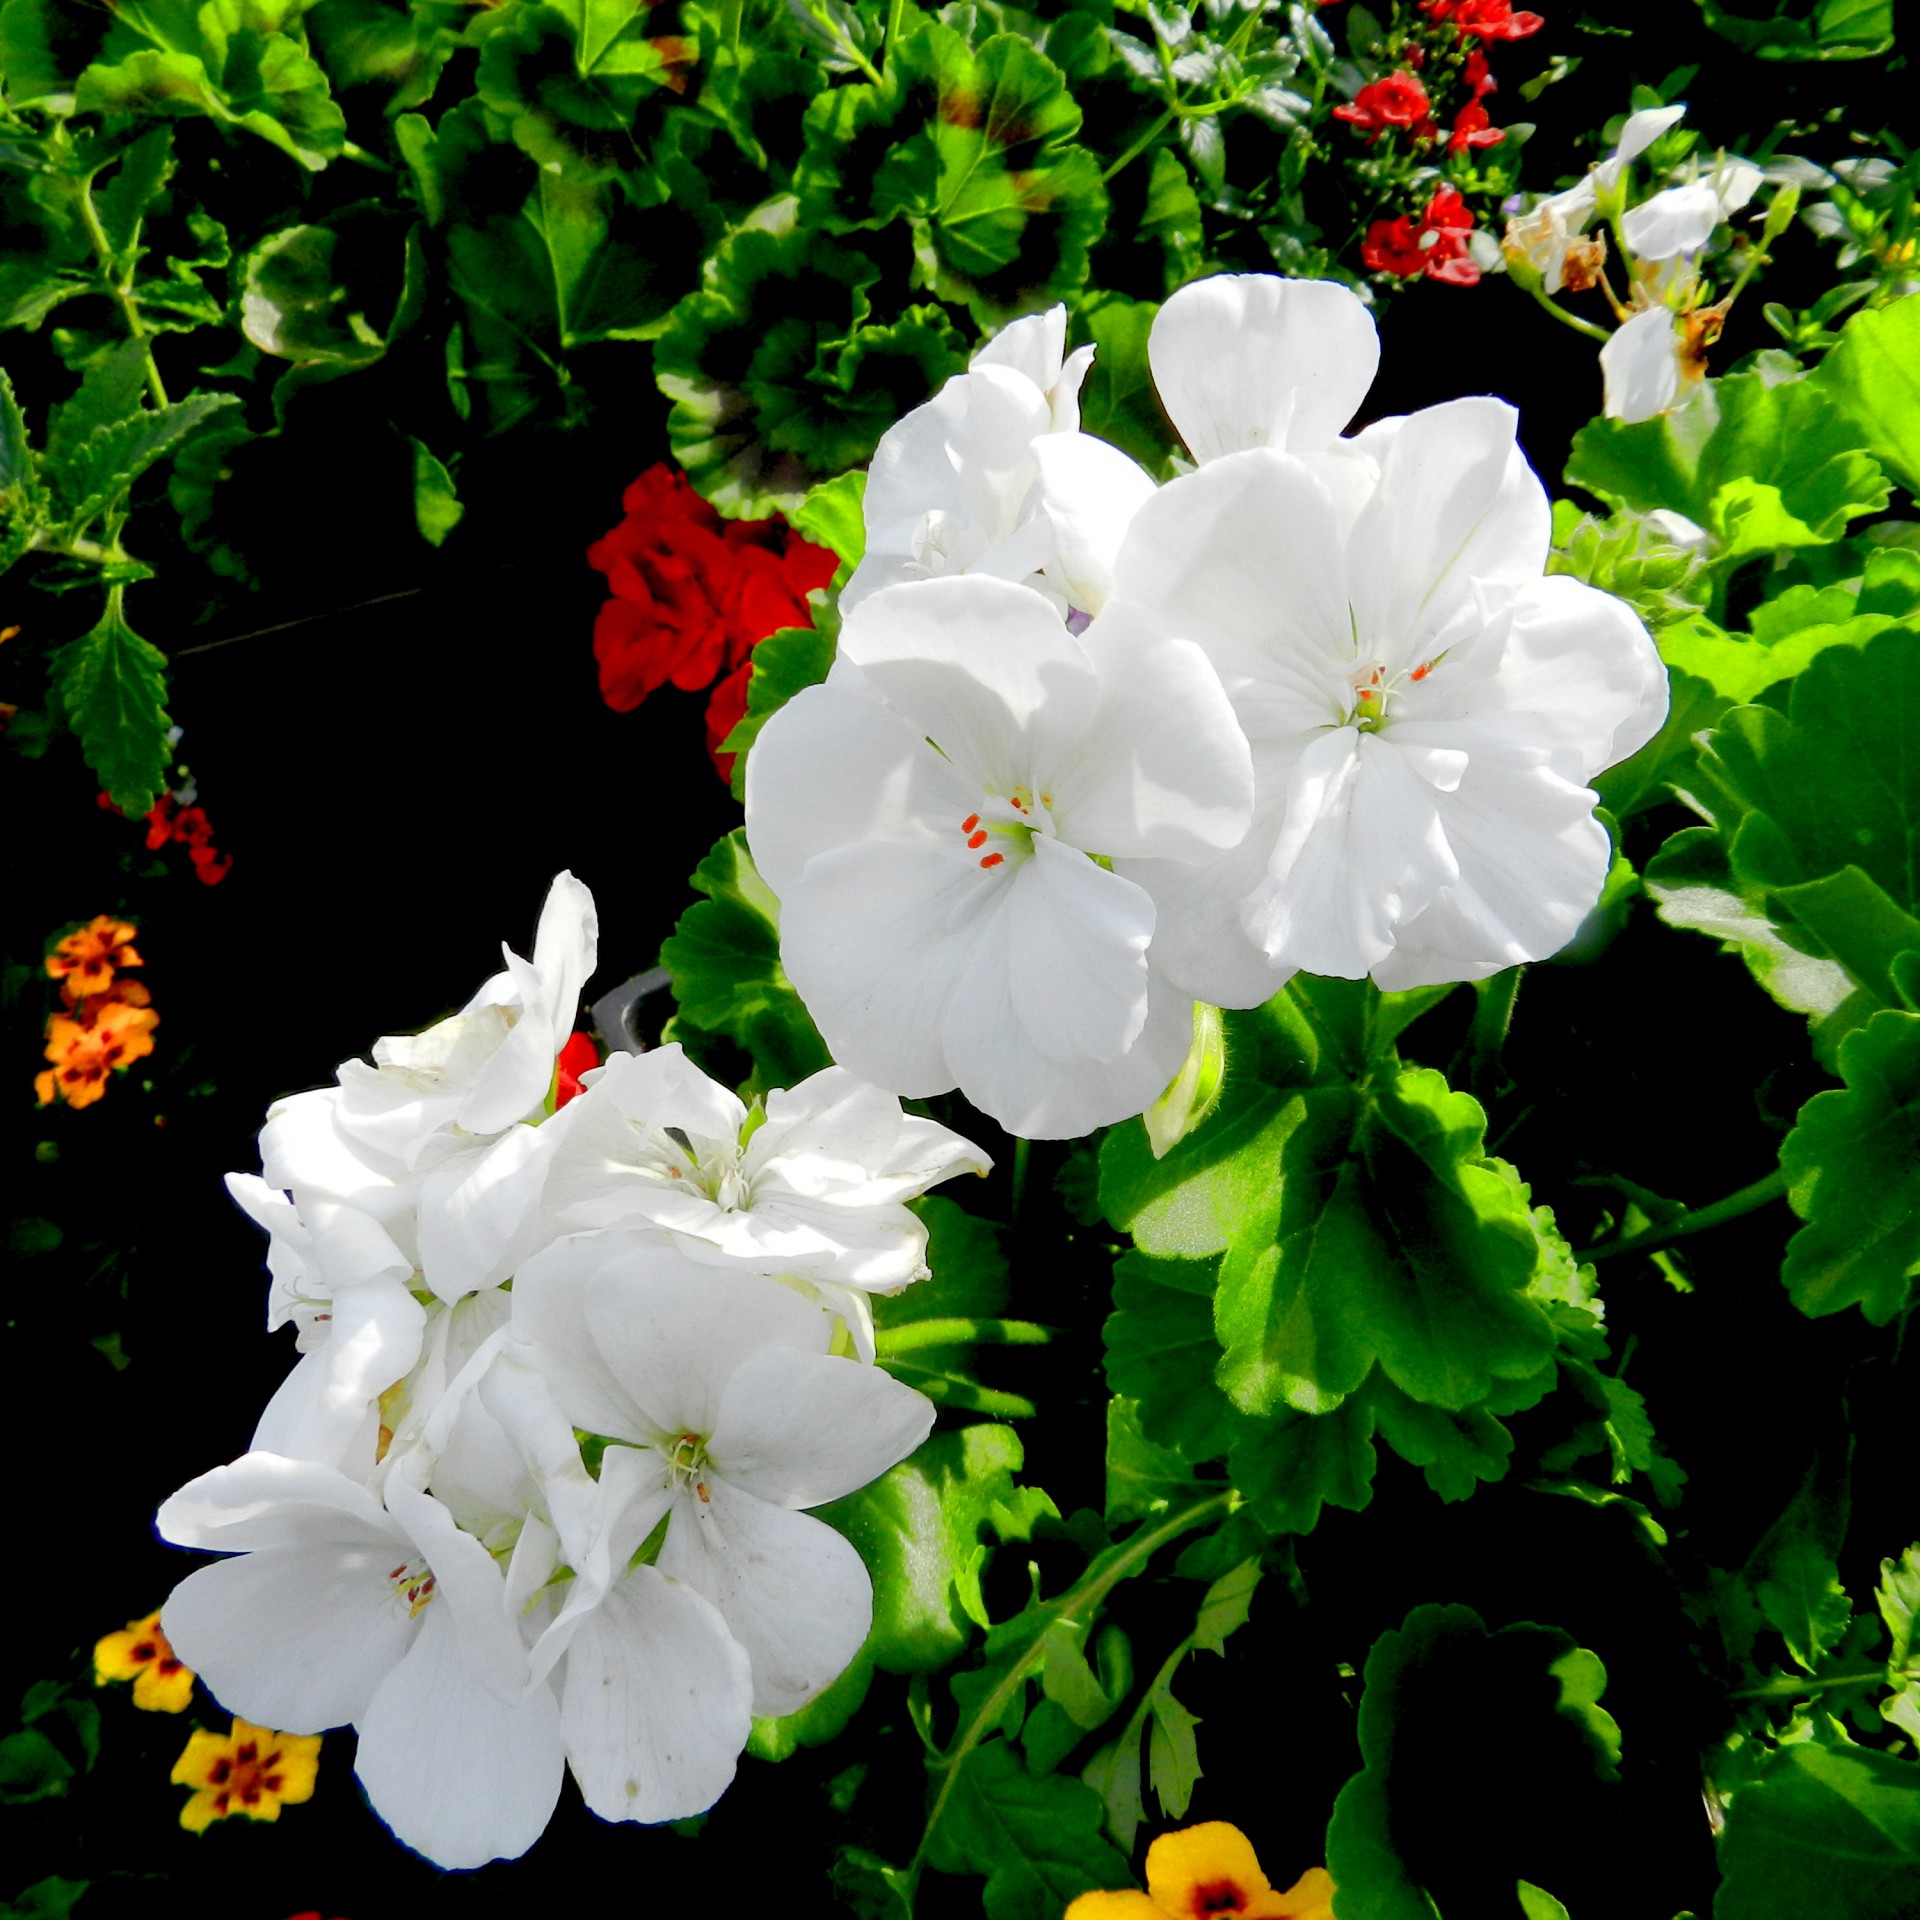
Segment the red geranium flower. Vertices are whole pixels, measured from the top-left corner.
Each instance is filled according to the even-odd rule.
[[[1497,89],[1498,83],[1491,73],[1485,53],[1476,46],[1467,55],[1463,71],[1463,78],[1471,90],[1474,99],[1478,100]]]
[[[630,711],[665,683],[692,692],[740,676],[739,710],[744,711],[744,668],[752,647],[779,628],[811,625],[806,595],[830,581],[837,565],[835,555],[798,537],[780,520],[725,522],[679,473],[659,464],[636,479],[623,496],[624,520],[588,550],[588,562],[607,576],[612,593],[596,620],[594,646],[602,695],[614,711]],[[709,743],[723,739],[732,722],[714,732],[716,717],[709,707]]]
[[[575,1031],[557,1055],[555,1102],[556,1111],[582,1092],[581,1076],[602,1064],[599,1050],[590,1034],[583,1031]]]
[[[1534,34],[1545,24],[1542,16],[1529,12],[1513,13],[1511,0],[1420,0],[1420,10],[1427,13],[1436,23],[1450,20],[1461,34],[1488,40],[1511,41]]]
[[[1475,98],[1463,105],[1456,117],[1446,148],[1451,153],[1468,148],[1485,148],[1499,144],[1505,140],[1505,130],[1491,127],[1487,110],[1479,99]]]
[[[1362,87],[1352,102],[1333,109],[1333,115],[1371,133],[1375,139],[1388,130],[1412,128],[1428,117],[1430,104],[1424,85],[1410,72],[1398,71]]]
[[[1369,268],[1408,278],[1423,274],[1446,283],[1467,286],[1476,284],[1481,273],[1471,256],[1466,236],[1475,218],[1456,189],[1444,185],[1435,192],[1417,225],[1409,215],[1373,222],[1361,247],[1362,260]]]

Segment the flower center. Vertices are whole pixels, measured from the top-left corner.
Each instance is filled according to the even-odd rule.
[[[234,1805],[249,1809],[258,1806],[264,1794],[279,1795],[283,1788],[280,1752],[276,1747],[263,1752],[258,1742],[245,1740],[236,1744],[231,1754],[215,1761],[209,1770],[208,1783],[215,1792],[215,1811],[221,1814],[229,1812]]]
[[[685,1158],[669,1157],[664,1169],[669,1180],[688,1182],[724,1211],[741,1212],[750,1210],[752,1194],[750,1177],[742,1169],[742,1144],[703,1140],[697,1149],[691,1136],[682,1128],[672,1126],[661,1129]]]
[[[692,1433],[683,1433],[675,1438],[667,1454],[671,1485],[682,1491],[690,1489],[704,1505],[712,1499],[705,1475],[707,1470],[706,1437]]]
[[[1031,855],[1033,837],[1037,832],[1052,838],[1055,830],[1051,815],[1052,795],[1019,784],[1004,796],[988,793],[983,799],[979,810],[965,817],[959,828],[966,848],[977,856],[979,866],[985,870],[1016,867]]]
[[[436,1579],[424,1563],[409,1560],[391,1570],[387,1576],[388,1583],[397,1597],[403,1598],[408,1608],[410,1619],[416,1618],[434,1597],[437,1585]]]
[[[1344,678],[1350,697],[1344,717],[1338,724],[1364,731],[1383,731],[1388,719],[1390,702],[1408,685],[1422,681],[1439,665],[1442,655],[1397,674],[1392,674],[1379,662],[1366,662],[1356,667]]]

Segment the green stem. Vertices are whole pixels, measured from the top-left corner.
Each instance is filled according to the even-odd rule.
[[[1476,1007],[1468,1038],[1468,1090],[1486,1107],[1510,1030],[1514,1006],[1525,968],[1518,965],[1474,984]]]
[[[1731,1700],[1792,1700],[1843,1687],[1902,1679],[1920,1679],[1920,1669],[1906,1668],[1893,1673],[1885,1665],[1864,1671],[1832,1675],[1820,1679],[1788,1677],[1765,1683],[1760,1686],[1731,1692],[1726,1697]]]
[[[1103,183],[1110,181],[1135,159],[1145,152],[1176,117],[1175,109],[1170,107],[1101,174]]]
[[[1727,1222],[1786,1196],[1787,1180],[1784,1170],[1778,1170],[1716,1203],[1688,1212],[1678,1219],[1628,1237],[1581,1251],[1575,1258],[1584,1261],[1595,1261],[1623,1253],[1647,1251]]]
[[[137,305],[131,293],[131,272],[125,282],[115,276],[113,250],[92,200],[90,179],[82,184],[77,200],[83,226],[110,296],[118,308],[130,338],[141,344],[144,353],[147,387],[157,408],[166,408],[169,403],[166,390],[153,356],[150,339],[140,319]]]
[[[1543,285],[1536,282],[1527,289],[1531,297],[1549,314],[1563,324],[1582,334],[1603,344],[1613,337],[1609,331],[1562,308],[1545,291]]]
[[[1117,1583],[1134,1572],[1168,1542],[1232,1503],[1235,1496],[1230,1488],[1169,1517],[1154,1528],[1136,1533],[1105,1567],[1045,1607],[1042,1625],[964,1726],[938,1765],[943,1776],[919,1845],[903,1876],[909,1911],[931,1840],[968,1756],[1000,1721],[1015,1693],[1042,1658],[1045,1633],[1059,1619],[1082,1614],[1090,1617]]]
[[[1019,1345],[1047,1344],[1054,1330],[1040,1324],[1021,1320],[952,1317],[921,1320],[877,1331],[876,1348],[880,1354],[898,1354],[926,1347],[965,1343]]]
[[[901,29],[904,0],[890,0],[882,50],[884,59],[890,64],[892,51]]]
[[[1010,1206],[1010,1224],[1017,1224],[1022,1214],[1031,1147],[1031,1143],[1024,1137],[1016,1138],[1012,1171],[1012,1188]]]

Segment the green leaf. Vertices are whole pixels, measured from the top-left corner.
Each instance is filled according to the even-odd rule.
[[[1214,1381],[1222,1352],[1212,1324],[1217,1262],[1158,1258],[1130,1250],[1116,1262],[1112,1314],[1105,1323],[1106,1375],[1108,1387],[1135,1407],[1142,1437],[1150,1446],[1175,1452],[1194,1464],[1221,1457],[1240,1429],[1241,1418]]]
[[[1228,1459],[1232,1480],[1262,1526],[1275,1533],[1311,1533],[1325,1505],[1357,1512],[1369,1505],[1376,1462],[1373,1440],[1376,1412],[1368,1399],[1357,1396],[1346,1399],[1331,1412],[1311,1415],[1285,1408],[1263,1424],[1245,1423]]]
[[[294,226],[273,233],[247,255],[242,273],[241,322],[246,338],[266,354],[304,366],[325,366],[346,371],[372,364],[384,355],[387,343],[383,329],[368,315],[361,274],[350,272],[348,255],[370,249],[351,223]],[[391,293],[382,304],[390,309]]]
[[[873,320],[869,293],[882,268],[868,253],[798,227],[777,233],[750,227],[731,236],[707,261],[702,286],[676,305],[655,347],[655,380],[672,404],[668,434],[675,458],[706,497],[725,513],[748,517],[797,512],[813,486],[869,459],[886,429],[965,365],[964,343],[940,307],[910,306],[886,323]]]
[[[50,679],[93,772],[123,813],[136,819],[152,809],[162,787],[169,757],[165,656],[126,625],[121,609],[122,588],[109,589],[105,614],[92,632],[61,647],[50,657]]]
[[[1764,20],[1728,10],[1715,0],[1697,0],[1707,25],[1744,51],[1759,58],[1782,61],[1830,61],[1876,57],[1889,51],[1894,43],[1893,0],[1818,0],[1810,14],[1795,16],[1779,10]]]
[[[21,1805],[66,1794],[76,1771],[46,1735],[30,1727],[0,1737],[0,1805]]]
[[[1126,1860],[1102,1837],[1103,1808],[1099,1797],[1082,1782],[1057,1775],[1033,1777],[1004,1738],[984,1740],[959,1762],[942,1819],[930,1835],[929,1861],[938,1871],[986,1876],[984,1907],[989,1920],[1055,1920],[1080,1892],[1124,1885],[1129,1877]]]
[[[1898,1562],[1887,1560],[1881,1562],[1881,1578],[1876,1591],[1877,1605],[1891,1637],[1887,1663],[1892,1670],[1908,1666],[1915,1647],[1915,1618],[1920,1612],[1920,1544],[1908,1546]]]
[[[1805,1222],[1789,1244],[1782,1277],[1800,1310],[1816,1318],[1857,1305],[1872,1324],[1885,1325],[1907,1306],[1912,1275],[1920,1268],[1920,1015],[1885,1010],[1843,1039],[1838,1053],[1845,1088],[1816,1095],[1805,1104],[1780,1153],[1794,1211]]]
[[[51,1875],[31,1885],[0,1908],[0,1920],[66,1920],[92,1884],[88,1881],[77,1881]]]
[[[1104,1518],[1111,1526],[1165,1512],[1172,1505],[1190,1500],[1196,1483],[1192,1467],[1180,1453],[1149,1441],[1141,1427],[1138,1403],[1117,1396],[1108,1403]]]
[[[103,25],[54,0],[9,0],[0,10],[0,70],[9,102],[15,107],[26,106],[55,95],[72,93],[74,78],[98,46]]]
[[[1818,545],[1840,539],[1850,518],[1885,508],[1888,487],[1860,426],[1823,386],[1806,379],[1769,382],[1758,372],[1708,382],[1683,409],[1635,424],[1599,419],[1576,434],[1566,478],[1635,509],[1664,508],[1682,513],[1715,535],[1717,564],[1782,547]]]
[[[70,495],[75,491],[68,472],[79,446],[97,432],[134,416],[142,408],[146,387],[147,350],[141,342],[129,339],[94,357],[85,368],[79,388],[68,399],[53,408],[49,418],[45,463],[48,474]]]
[[[74,533],[115,504],[150,466],[173,453],[215,416],[239,408],[239,399],[226,393],[196,394],[166,407],[144,410],[114,424],[98,427],[69,452],[60,471],[68,529]]]
[[[181,0],[146,0],[146,4],[123,4],[115,9],[116,27],[97,61],[78,77],[75,103],[83,111],[131,115],[205,116],[256,134],[313,171],[339,155],[345,139],[345,118],[332,97],[325,72],[290,31],[298,10],[269,0],[209,0],[197,9]]]
[[[1865,446],[1912,492],[1920,492],[1920,297],[1909,295],[1882,309],[1862,311],[1847,323],[1837,346],[1823,360],[1814,380],[1850,416]]]
[[[1014,1430],[995,1423],[934,1435],[907,1459],[865,1489],[816,1511],[859,1549],[873,1579],[876,1611],[867,1649],[878,1668],[891,1673],[930,1673],[952,1661],[985,1618],[978,1582],[989,1551],[981,1530],[990,1526],[1002,1537],[1020,1534],[1031,1525],[1033,1504],[1013,1482],[1025,1455]]]
[[[830,1064],[830,1056],[779,963],[778,902],[755,870],[742,831],[736,830],[717,843],[692,876],[691,885],[708,898],[687,908],[660,956],[673,977],[673,991],[681,1018],[693,1031],[681,1035],[696,1056],[712,1054],[702,1038],[721,1035],[749,1055],[759,1087],[790,1086]]]
[[[412,454],[415,515],[419,532],[432,546],[440,546],[464,516],[465,507],[458,497],[452,477],[444,464],[438,460],[420,439],[410,436],[408,442]]]
[[[949,26],[929,22],[890,47],[882,83],[834,87],[816,98],[806,113],[806,149],[794,179],[805,221],[835,233],[905,221],[914,241],[914,285],[966,306],[985,327],[1078,291],[1087,277],[1089,250],[1106,223],[1107,198],[1095,157],[1072,143],[1082,119],[1061,71],[1027,39],[996,33],[974,49]]]
[[[1517,1884],[1517,1894],[1525,1920],[1572,1920],[1568,1909],[1551,1894],[1527,1881],[1521,1879]]]
[[[1435,1790],[1434,1767],[1457,1738],[1463,1711],[1472,1711],[1482,1742],[1487,1722],[1511,1735],[1511,1752],[1526,1752],[1528,1766],[1611,1779],[1619,1750],[1618,1727],[1596,1702],[1605,1677],[1599,1661],[1559,1629],[1523,1622],[1490,1634],[1478,1616],[1465,1607],[1424,1605],[1375,1642],[1366,1662],[1358,1732],[1364,1767],[1339,1792],[1327,1837],[1327,1868],[1339,1890],[1340,1920],[1433,1920],[1438,1911],[1425,1883],[1465,1854],[1487,1867],[1488,1838],[1470,1830],[1448,1832],[1448,1857],[1406,1857],[1407,1830],[1397,1813]],[[1540,1717],[1541,1674],[1558,1681],[1558,1730]]]
[[[806,1706],[780,1718],[755,1718],[745,1750],[756,1759],[778,1763],[802,1749],[818,1747],[840,1734],[867,1698],[875,1670],[871,1649],[865,1646],[839,1677]]]
[[[1159,306],[1114,294],[1092,293],[1074,313],[1073,343],[1096,345],[1096,357],[1080,391],[1081,429],[1118,447],[1158,478],[1168,477],[1175,437],[1156,393],[1147,356],[1148,337]]]
[[[1819,1666],[1822,1656],[1843,1644],[1852,1618],[1851,1604],[1838,1579],[1837,1562],[1847,1528],[1846,1484],[1816,1462],[1787,1506],[1750,1554],[1742,1576],[1758,1607],[1761,1618],[1781,1636],[1793,1661],[1809,1674]]]
[[[864,557],[866,533],[863,508],[866,474],[850,471],[815,485],[790,516],[793,527],[810,541],[835,553],[844,572],[850,573]]]
[[[728,734],[720,750],[734,755],[733,786],[736,798],[744,798],[747,757],[767,720],[801,689],[824,681],[835,657],[836,642],[821,630],[810,628],[782,628],[759,642],[752,651],[745,715]]]
[[[1756,1778],[1739,1789],[1719,1846],[1723,1878],[1714,1906],[1715,1920],[1796,1920],[1813,1910],[1840,1920],[1908,1920],[1920,1874],[1920,1764],[1856,1746],[1830,1746],[1809,1741],[1782,1746],[1767,1757]]]
[[[1666,627],[1659,635],[1660,654],[1670,667],[1692,675],[1706,683],[1721,700],[1736,704],[1750,703],[1778,683],[1794,678],[1820,653],[1834,646],[1859,647],[1895,623],[1886,615],[1873,614],[1826,623],[1798,626],[1774,643],[1727,633],[1701,616]]]

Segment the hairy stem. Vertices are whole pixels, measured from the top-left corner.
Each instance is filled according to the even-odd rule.
[[[1624,1238],[1580,1251],[1575,1258],[1584,1261],[1594,1261],[1624,1253],[1647,1251],[1725,1223],[1786,1196],[1787,1182],[1784,1170],[1776,1169],[1773,1173],[1723,1199],[1702,1208],[1691,1210],[1677,1219]]]
[[[83,226],[107,291],[119,310],[130,338],[141,344],[144,355],[147,387],[156,407],[165,408],[170,402],[153,354],[150,337],[142,322],[131,289],[131,269],[124,279],[115,274],[113,249],[92,200],[91,179],[83,183],[77,201]]]

